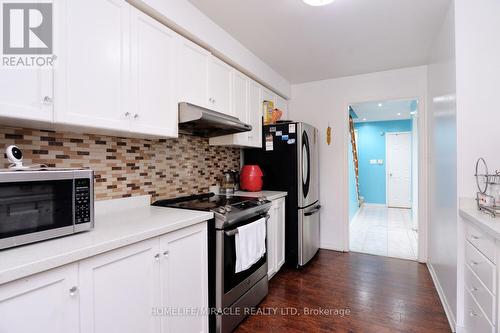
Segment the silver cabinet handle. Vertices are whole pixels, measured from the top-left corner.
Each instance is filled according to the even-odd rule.
[[[169,251],[164,251],[163,254],[164,257],[168,257],[169,253]]]
[[[477,239],[481,238],[475,235],[471,235],[471,238],[475,240],[479,240]]]
[[[155,261],[159,261],[160,259],[160,254],[156,254],[154,257]]]
[[[476,317],[479,315],[476,313],[471,311],[470,313],[469,313],[471,317]]]
[[[47,105],[48,105],[52,104],[53,100],[50,96],[45,96],[43,99],[43,103]]]
[[[136,112],[136,114],[134,114],[133,118],[135,119],[139,118],[139,116]]]
[[[69,289],[69,295],[73,297],[74,296],[77,294],[78,290],[79,289],[75,286],[73,286],[73,287]]]
[[[478,288],[474,287],[473,286],[470,290],[471,293],[477,292],[478,290]]]
[[[127,118],[131,116],[131,113],[129,112],[125,112],[124,116],[125,114],[125,118],[126,116]]]
[[[478,263],[474,261],[470,261],[470,265],[473,266],[478,265]]]

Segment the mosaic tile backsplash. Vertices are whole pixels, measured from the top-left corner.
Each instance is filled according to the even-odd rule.
[[[208,139],[191,136],[180,135],[178,139],[164,139],[152,140],[85,134],[79,134],[19,128],[0,127],[0,150],[4,151],[8,145],[15,144],[23,150],[25,164],[45,164],[51,167],[87,167],[95,170],[95,194],[97,200],[101,200],[149,194],[154,199],[176,197],[182,195],[194,194],[208,191],[209,186],[216,185],[221,172],[228,169],[240,169],[240,150],[236,148],[209,146]],[[0,163],[0,167],[7,167],[10,163],[5,159]]]

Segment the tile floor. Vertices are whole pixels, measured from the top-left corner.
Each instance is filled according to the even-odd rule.
[[[350,224],[350,250],[356,252],[413,260],[417,260],[417,232],[412,229],[412,215],[410,209],[403,209],[389,208],[382,206],[363,205]]]

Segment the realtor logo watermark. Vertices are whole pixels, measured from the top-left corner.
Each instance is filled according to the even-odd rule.
[[[3,2],[2,7],[3,48],[2,66],[7,67],[52,67],[56,58],[53,54],[53,4],[44,2],[40,3],[16,2]]]

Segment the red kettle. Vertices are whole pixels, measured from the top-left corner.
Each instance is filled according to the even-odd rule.
[[[261,191],[263,186],[263,182],[262,178],[264,174],[258,165],[244,165],[241,170],[240,177],[240,189],[245,191],[256,192]]]

